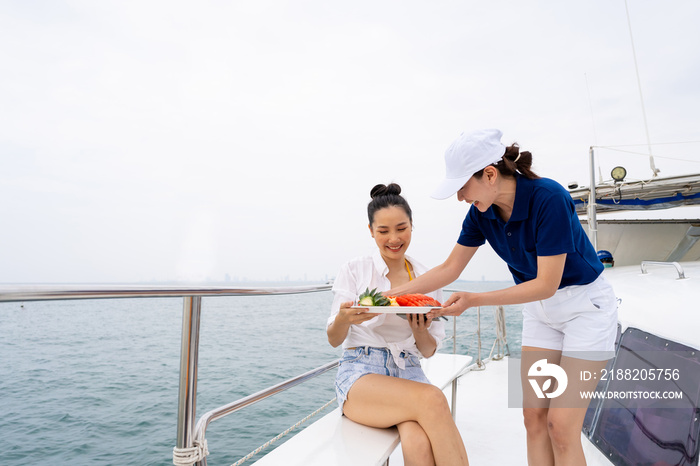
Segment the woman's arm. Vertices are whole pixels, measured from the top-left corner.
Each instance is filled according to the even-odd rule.
[[[407,318],[412,329],[417,348],[425,358],[430,358],[435,352],[437,348],[437,343],[434,337],[429,332],[429,328],[431,324],[431,321],[424,318],[424,314],[407,314]]]
[[[340,305],[340,309],[333,322],[327,328],[328,340],[332,347],[336,347],[343,343],[347,335],[351,325],[362,323],[375,317],[379,314],[373,313],[369,313],[367,309],[350,309],[354,302],[345,302]]]
[[[460,315],[468,308],[481,306],[519,304],[546,299],[554,295],[560,285],[564,269],[566,253],[554,256],[537,256],[537,278],[505,289],[481,293],[457,292],[453,293],[445,303],[443,309],[429,313],[429,317],[444,315]]]
[[[435,267],[405,284],[394,288],[382,294],[394,296],[411,293],[428,293],[448,285],[456,280],[474,255],[478,247],[468,247],[456,244],[449,256],[443,263]]]

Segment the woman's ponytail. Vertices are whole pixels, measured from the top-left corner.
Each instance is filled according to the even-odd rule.
[[[536,179],[540,177],[532,171],[532,154],[528,151],[520,151],[519,147],[516,143],[506,148],[503,158],[503,163],[511,169],[518,172],[522,175],[529,179]]]
[[[491,165],[497,168],[502,175],[513,176],[517,173],[519,173],[526,178],[531,179],[536,179],[540,178],[537,174],[533,172],[531,168],[532,164],[532,154],[528,151],[523,151],[521,152],[517,143],[516,143],[506,148],[505,152],[501,160]],[[483,169],[473,175],[479,179],[483,176],[483,175]]]

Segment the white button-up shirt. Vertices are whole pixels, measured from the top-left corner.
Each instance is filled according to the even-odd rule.
[[[342,348],[365,346],[389,349],[399,367],[404,369],[404,362],[399,356],[402,351],[423,357],[418,349],[408,321],[394,314],[381,314],[376,317],[360,324],[351,325]],[[387,276],[389,269],[378,250],[371,256],[360,257],[347,262],[340,270],[334,282],[333,289],[334,297],[330,316],[327,323],[328,327],[333,323],[339,311],[341,303],[350,301],[355,303],[358,298],[368,287],[370,291],[375,288],[379,291],[386,291],[391,289],[391,284]],[[444,322],[435,319],[429,328],[429,332],[436,341],[437,347],[436,352],[442,345],[442,341],[445,337]],[[428,269],[410,257],[405,256],[413,268],[415,276],[422,274]],[[442,303],[442,290],[437,291],[427,294]]]

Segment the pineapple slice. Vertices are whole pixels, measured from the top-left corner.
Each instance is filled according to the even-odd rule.
[[[378,292],[376,288],[370,291],[368,287],[359,297],[358,302],[358,306],[389,306],[391,303],[389,299],[381,294],[381,292]]]

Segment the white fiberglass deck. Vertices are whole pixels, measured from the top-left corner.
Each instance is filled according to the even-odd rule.
[[[484,464],[506,464],[514,466],[527,465],[525,428],[522,419],[522,410],[508,407],[508,361],[504,359],[499,361],[489,361],[483,371],[478,370],[469,372],[458,380],[457,414],[456,422],[465,443],[470,463],[475,465]],[[404,465],[400,445],[390,458],[390,466]],[[446,391],[449,400],[450,396],[450,387]]]
[[[465,442],[469,458],[471,464],[506,464],[512,466],[527,465],[526,452],[526,436],[521,409],[508,407],[508,359],[487,362],[485,370],[469,372],[458,381],[458,395],[460,403],[456,421]]]

